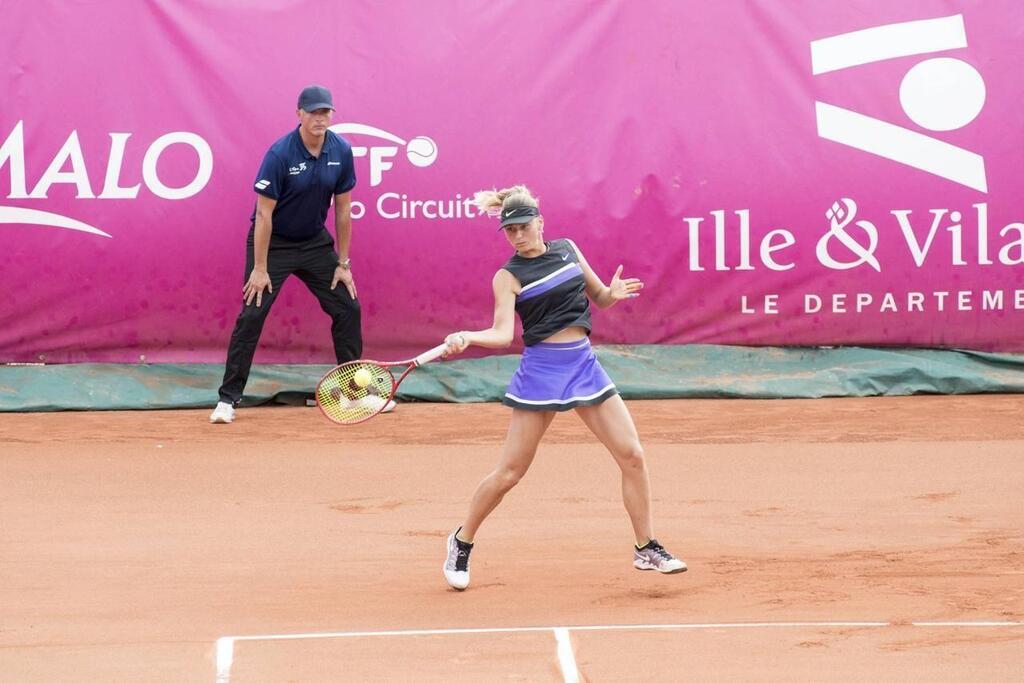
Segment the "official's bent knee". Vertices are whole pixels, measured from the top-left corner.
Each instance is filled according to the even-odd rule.
[[[321,302],[323,310],[333,317],[340,316],[359,316],[361,312],[360,300],[351,298],[347,290],[342,283],[339,283],[334,290],[332,290],[329,297]]]
[[[264,302],[262,306],[256,306],[255,302],[251,304],[243,306],[236,320],[236,327],[246,333],[258,333],[269,313],[269,303]]]

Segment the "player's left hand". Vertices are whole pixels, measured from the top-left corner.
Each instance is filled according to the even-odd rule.
[[[625,299],[638,297],[644,286],[643,282],[637,278],[630,278],[622,279],[621,274],[624,266],[619,265],[616,270],[609,286],[609,291],[613,300],[618,301]]]
[[[332,280],[331,290],[335,289],[339,282],[344,284],[353,300],[357,298],[356,288],[351,269],[346,269],[340,265],[336,267]]]

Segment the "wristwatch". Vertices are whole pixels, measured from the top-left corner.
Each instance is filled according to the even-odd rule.
[[[340,258],[337,265],[342,268],[346,270],[351,270],[351,258],[346,258],[342,260]]]

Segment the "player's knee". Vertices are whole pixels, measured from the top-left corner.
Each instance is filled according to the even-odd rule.
[[[643,470],[646,466],[643,448],[639,442],[635,442],[631,444],[619,454],[618,461],[623,469],[638,470]]]
[[[516,486],[525,474],[525,468],[507,467],[503,467],[498,470],[497,477],[499,485],[503,491],[507,491]]]

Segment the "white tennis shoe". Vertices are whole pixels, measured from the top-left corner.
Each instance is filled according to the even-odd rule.
[[[653,539],[641,549],[634,548],[634,568],[641,570],[655,570],[661,573],[670,574],[685,572],[687,568],[685,562],[676,558],[663,548],[659,542]]]
[[[233,421],[235,414],[235,409],[231,404],[224,402],[219,402],[211,414],[209,420],[213,424],[228,424]]]
[[[465,590],[468,586],[470,581],[469,564],[469,558],[474,544],[461,541],[455,537],[459,530],[455,530],[447,537],[446,546],[447,551],[445,564],[443,568],[446,581],[453,588],[460,591]]]

